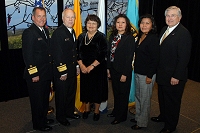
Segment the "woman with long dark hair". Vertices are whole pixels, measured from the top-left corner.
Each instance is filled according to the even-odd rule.
[[[131,26],[130,21],[127,16],[123,14],[120,14],[114,18],[113,26],[112,29],[112,33],[109,39],[108,54],[107,59],[108,71],[107,69],[108,75],[108,77],[111,78],[114,97],[114,108],[112,112],[113,113],[106,115],[109,117],[114,117],[114,120],[110,123],[114,125],[127,120],[127,115],[129,96],[131,83],[132,73],[132,62],[134,53],[135,43],[135,39],[131,31]]]
[[[150,104],[152,92],[152,89],[154,85],[156,75],[156,71],[158,63],[159,56],[158,51],[159,53],[159,40],[157,36],[156,31],[157,31],[155,21],[152,15],[148,14],[141,16],[139,20],[139,35],[138,39],[136,43],[135,54],[134,68],[135,76],[135,83],[136,87],[135,96],[136,112],[135,119],[131,119],[132,122],[138,123],[131,127],[132,129],[137,130],[142,128],[143,127],[147,127],[149,117],[150,113]]]

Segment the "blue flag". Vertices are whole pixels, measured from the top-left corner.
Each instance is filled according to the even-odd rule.
[[[137,37],[138,33],[138,27],[139,13],[138,15],[139,7],[139,1],[137,0],[128,0],[127,16],[130,20],[132,28],[134,38],[135,37]],[[132,72],[132,79],[130,91],[129,100],[129,106],[133,106],[135,103],[135,82],[134,69]]]
[[[35,0],[35,7],[43,7],[42,0]]]
[[[138,14],[139,8],[139,1],[137,0],[128,0],[128,2],[127,13],[126,13],[128,18],[130,19],[131,24],[133,28],[132,30],[133,30],[135,38],[137,36],[138,32],[138,27],[139,13]]]

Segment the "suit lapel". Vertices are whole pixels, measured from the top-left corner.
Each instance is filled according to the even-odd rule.
[[[122,35],[120,42],[119,42],[117,47],[116,50],[122,46],[124,45],[124,43],[126,40],[128,36],[126,35]]]
[[[70,41],[74,42],[74,39],[72,35],[66,26],[63,24],[62,26],[66,27],[64,28],[66,33],[70,40]]]
[[[174,36],[178,30],[181,24],[179,23],[175,29],[168,35],[169,37],[170,38]]]
[[[179,23],[175,29],[163,40],[163,42],[167,41],[167,40],[172,38],[174,35],[175,37],[175,35],[181,24]],[[163,29],[160,35],[160,39],[166,30],[167,28],[168,27],[164,28],[164,31]]]
[[[37,27],[34,23],[33,26],[36,31],[40,36],[41,37],[42,37],[45,42],[48,43],[48,39],[49,33],[48,35],[46,31],[45,32],[47,36],[47,39],[45,36],[39,28],[40,27]],[[45,28],[43,29],[46,30]]]

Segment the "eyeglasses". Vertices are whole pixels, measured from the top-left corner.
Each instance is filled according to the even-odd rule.
[[[166,15],[166,18],[174,18],[178,16],[179,15],[173,14],[171,15]]]
[[[87,22],[87,25],[97,25],[97,22]]]

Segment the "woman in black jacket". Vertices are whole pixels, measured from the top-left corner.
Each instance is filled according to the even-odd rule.
[[[156,25],[153,16],[149,14],[142,16],[141,17],[138,24],[139,24],[139,37],[136,43],[135,54],[134,68],[136,89],[135,96],[136,112],[135,119],[130,120],[138,123],[131,127],[131,128],[135,130],[140,129],[143,127],[147,127],[149,117],[150,113],[150,102],[152,93],[152,89],[155,81],[156,74],[156,69],[158,64],[159,54],[158,55],[159,47],[159,40],[156,33]]]
[[[126,15],[122,14],[120,14],[114,18],[114,21],[112,29],[112,33],[109,40],[107,63],[108,71],[108,76],[110,79],[111,77],[114,96],[114,108],[112,112],[113,113],[106,115],[109,117],[115,117],[114,121],[111,122],[112,125],[117,124],[121,122],[126,121],[127,117],[127,115],[129,96],[131,83],[132,73],[132,63],[134,51],[135,44],[135,40],[131,32],[131,26],[130,21]]]

